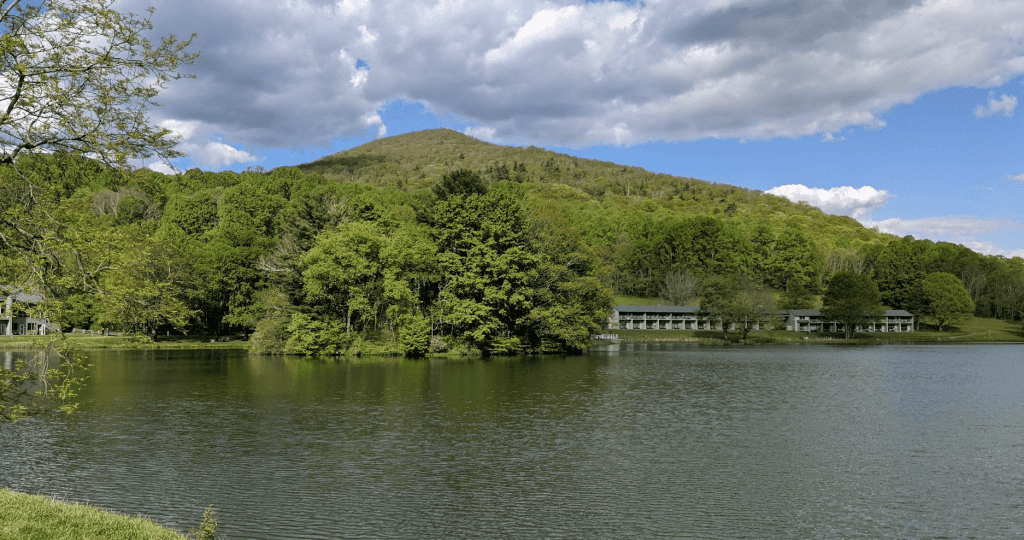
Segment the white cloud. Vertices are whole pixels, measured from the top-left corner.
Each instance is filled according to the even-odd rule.
[[[985,118],[997,115],[1008,117],[1012,117],[1017,103],[1017,97],[1004,94],[997,100],[991,94],[986,105],[978,105],[974,111],[974,115],[978,118]]]
[[[1006,257],[1020,257],[1024,258],[1024,249],[1008,249],[989,241],[971,240],[967,240],[959,243],[976,252],[988,255],[1002,255]]]
[[[159,123],[160,127],[167,129],[172,132],[174,136],[178,137],[183,140],[191,139],[196,132],[201,129],[201,123],[197,121],[185,121],[170,119]]]
[[[179,149],[188,155],[196,166],[209,168],[218,168],[237,163],[248,163],[262,161],[260,157],[218,141],[211,141],[204,144],[186,143],[180,145]]]
[[[154,162],[146,167],[150,169],[163,174],[170,175],[175,175],[177,172],[173,167],[164,162]]]
[[[634,144],[654,140],[687,140],[709,137],[750,139],[837,134],[850,127],[882,128],[885,110],[933,91],[956,86],[992,88],[1024,73],[1024,4],[1018,0],[854,0],[770,2],[740,0],[617,2],[584,2],[577,0],[510,0],[503,2],[369,0],[179,0],[159,4],[154,20],[157,33],[199,34],[195,48],[204,53],[195,66],[187,69],[199,78],[174,81],[159,99],[167,106],[153,112],[167,118],[199,122],[230,141],[253,147],[302,147],[367,132],[361,117],[396,99],[420,103],[439,115],[450,115],[491,130],[502,141],[582,146],[598,143]],[[1016,99],[1007,95],[982,106],[982,114],[1011,114]],[[141,12],[151,0],[118,0],[117,8]],[[372,67],[372,76],[355,66],[360,59]]]
[[[248,163],[262,161],[263,158],[232,146],[221,141],[211,133],[211,127],[201,122],[169,119],[158,124],[164,128],[169,130],[180,139],[177,149],[186,154],[195,166],[214,168],[220,168],[237,163]],[[166,174],[174,174],[167,171],[167,166],[159,162],[148,167]]]
[[[867,219],[860,219],[861,223],[869,227],[877,227],[879,231],[900,236],[912,235],[916,238],[926,238],[936,241],[947,241],[962,245],[977,252],[989,255],[1001,255],[1009,257],[1024,256],[1024,250],[1006,248],[991,241],[979,239],[978,235],[989,233],[1002,233],[1024,229],[1024,224],[1017,220],[1005,219],[980,218],[968,216],[949,216],[914,219],[891,218],[878,221]]]
[[[469,136],[484,141],[494,141],[497,134],[496,130],[494,128],[486,127],[469,127],[464,130],[464,133]]]
[[[878,227],[880,231],[900,236],[911,235],[930,238],[940,237],[959,238],[972,237],[977,234],[1009,229],[1021,228],[1020,224],[1011,220],[980,218],[965,216],[951,216],[914,219],[891,218],[879,221],[861,219],[862,223],[870,227]]]
[[[795,202],[806,202],[828,213],[851,216],[858,219],[863,217],[882,206],[890,196],[886,190],[879,190],[869,186],[854,188],[850,186],[843,186],[826,189],[809,187],[799,184],[790,184],[769,189],[766,193],[783,197]]]
[[[1015,175],[1012,175],[1007,178],[1023,183],[1024,183],[1024,174],[1019,174]]]
[[[1006,249],[992,242],[979,239],[976,235],[1024,229],[1024,224],[1017,220],[984,218],[965,216],[934,217],[914,219],[894,218],[874,220],[867,216],[882,206],[890,196],[887,191],[865,186],[858,189],[848,186],[827,189],[813,188],[798,184],[792,184],[771,188],[767,193],[784,197],[795,202],[806,202],[828,213],[851,216],[867,227],[877,228],[880,232],[901,236],[911,235],[917,238],[926,238],[936,241],[947,241],[961,244],[980,253],[1010,256],[1022,256],[1023,250]]]

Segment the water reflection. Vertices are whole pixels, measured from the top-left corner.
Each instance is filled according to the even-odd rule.
[[[384,359],[353,362],[253,356],[225,351],[142,351],[97,353],[79,415],[0,426],[0,442],[8,455],[0,485],[83,500],[128,513],[144,513],[181,530],[196,524],[206,504],[217,505],[223,529],[232,538],[478,538],[482,537],[661,538],[832,538],[837,537],[922,538],[969,535],[1012,538],[1024,534],[1021,495],[1024,422],[1019,348],[979,346],[963,348],[703,347],[658,343],[609,346],[580,357],[445,361]]]

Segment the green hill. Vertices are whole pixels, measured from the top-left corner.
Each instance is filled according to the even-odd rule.
[[[491,144],[448,129],[435,129],[405,134],[381,139],[298,166],[299,170],[337,180],[396,187],[409,191],[435,186],[443,175],[454,170],[466,168],[477,172],[490,182],[509,181],[525,183],[535,196],[572,200],[581,211],[616,212],[628,209],[659,216],[708,215],[734,222],[749,232],[758,222],[778,230],[793,225],[808,234],[825,253],[887,242],[895,238],[861,226],[854,218],[827,214],[812,206],[754,190],[696,179],[649,172],[641,168],[579,158],[534,147],[514,147]]]

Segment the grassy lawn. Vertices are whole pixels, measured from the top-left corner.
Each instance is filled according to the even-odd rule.
[[[847,340],[843,333],[799,333],[785,330],[753,331],[748,334],[747,343],[794,343],[803,342],[854,343],[920,343],[953,342],[965,343],[976,342],[1024,342],[1024,330],[1020,321],[1010,321],[995,319],[974,317],[959,325],[940,332],[924,324],[921,330],[910,333],[858,333],[855,338]],[[617,334],[620,340],[635,341],[661,341],[711,343],[724,343],[721,331],[649,330],[607,330],[606,333]],[[741,334],[732,330],[729,334],[731,341],[738,341]]]
[[[211,338],[203,338],[183,336],[159,337],[155,342],[140,343],[129,337],[117,336],[107,336],[83,334],[67,334],[70,340],[86,349],[123,349],[127,348],[164,349],[244,349],[248,348],[248,341],[237,339],[225,342],[221,341],[211,342]],[[34,348],[49,339],[47,336],[0,336],[0,350],[7,349],[21,349]]]
[[[613,301],[614,305],[666,305],[665,301],[659,298],[640,297],[630,296],[614,296]]]
[[[58,501],[47,497],[23,494],[0,489],[0,540],[184,540],[184,536],[172,530],[162,527],[151,520],[143,517],[132,517],[111,513],[87,505]]]

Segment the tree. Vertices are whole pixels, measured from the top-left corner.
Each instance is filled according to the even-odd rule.
[[[848,271],[841,271],[834,274],[823,297],[824,306],[822,312],[825,319],[842,322],[847,339],[853,337],[857,326],[873,321],[882,315],[881,297],[877,287],[869,276]]]
[[[720,323],[724,338],[728,339],[729,328],[737,320],[736,305],[736,299],[739,294],[739,286],[734,278],[723,276],[713,276],[704,281],[700,302],[700,316],[711,324]]]
[[[959,323],[974,312],[974,305],[969,293],[960,280],[950,273],[942,272],[937,272],[928,275],[922,282],[921,289],[924,296],[924,302],[925,308],[922,314],[928,317],[938,325],[940,333],[946,325]]]
[[[526,344],[527,319],[534,306],[530,284],[539,261],[531,236],[528,232],[526,211],[522,203],[524,193],[520,186],[512,184],[499,184],[485,195],[473,190],[468,193],[457,192],[437,201],[426,217],[432,226],[438,250],[438,265],[443,277],[438,288],[440,318],[455,336],[486,354],[507,354],[520,352]]]
[[[674,270],[667,273],[659,291],[661,298],[669,302],[670,305],[682,306],[699,296],[701,281],[699,277],[692,273],[687,271],[682,271]]]
[[[186,77],[177,70],[183,65],[192,63],[199,54],[187,51],[193,39],[179,40],[173,35],[164,37],[156,45],[144,36],[152,27],[149,16],[142,17],[113,10],[114,0],[0,0],[0,104],[0,163],[14,163],[22,153],[57,152],[92,156],[111,165],[126,166],[130,161],[155,156],[164,160],[183,155],[175,149],[176,141],[169,130],[149,125],[147,110],[159,104],[154,99],[170,80]]]
[[[753,280],[743,275],[732,275],[728,276],[714,276],[707,279],[703,286],[700,305],[701,316],[707,320],[720,323],[724,338],[728,339],[729,328],[733,326],[741,331],[744,341],[752,329],[773,319],[775,308],[774,296],[770,290],[759,287]]]
[[[766,287],[760,286],[747,276],[739,275],[737,279],[739,286],[739,293],[736,300],[737,312],[737,323],[742,333],[742,339],[746,340],[748,333],[756,327],[773,322],[775,318],[776,304],[775,297],[772,291]]]
[[[72,401],[84,379],[82,373],[88,367],[82,354],[60,335],[46,343],[42,350],[31,352],[28,359],[20,358],[5,366],[0,366],[0,422],[16,421],[52,409],[71,413],[78,405]]]
[[[765,263],[767,280],[769,285],[779,289],[785,288],[795,279],[811,290],[816,286],[821,264],[817,246],[801,231],[793,227],[787,227],[779,235],[775,245],[775,252],[774,257]]]
[[[782,301],[780,307],[783,309],[808,309],[813,308],[815,299],[814,295],[810,291],[805,284],[804,278],[798,276],[794,276],[787,285],[786,291],[782,295]]]
[[[165,160],[182,155],[175,148],[177,142],[169,130],[150,125],[147,112],[168,81],[182,77],[178,68],[193,62],[197,55],[188,51],[191,41],[168,36],[155,45],[144,36],[152,27],[149,18],[120,13],[112,8],[115,0],[0,0],[0,235],[0,258],[17,261],[15,275],[3,277],[35,290],[44,298],[43,311],[70,294],[86,293],[96,295],[116,293],[101,289],[101,279],[110,262],[98,252],[93,238],[102,229],[81,210],[81,200],[73,197],[88,176],[124,180],[131,161],[155,156]],[[0,408],[30,415],[54,388],[64,397],[72,396],[84,365],[52,342],[48,345],[61,360],[60,367],[35,369],[27,364],[0,369],[0,381],[18,381],[11,392],[0,392]],[[144,204],[129,202],[124,208],[137,218]]]

